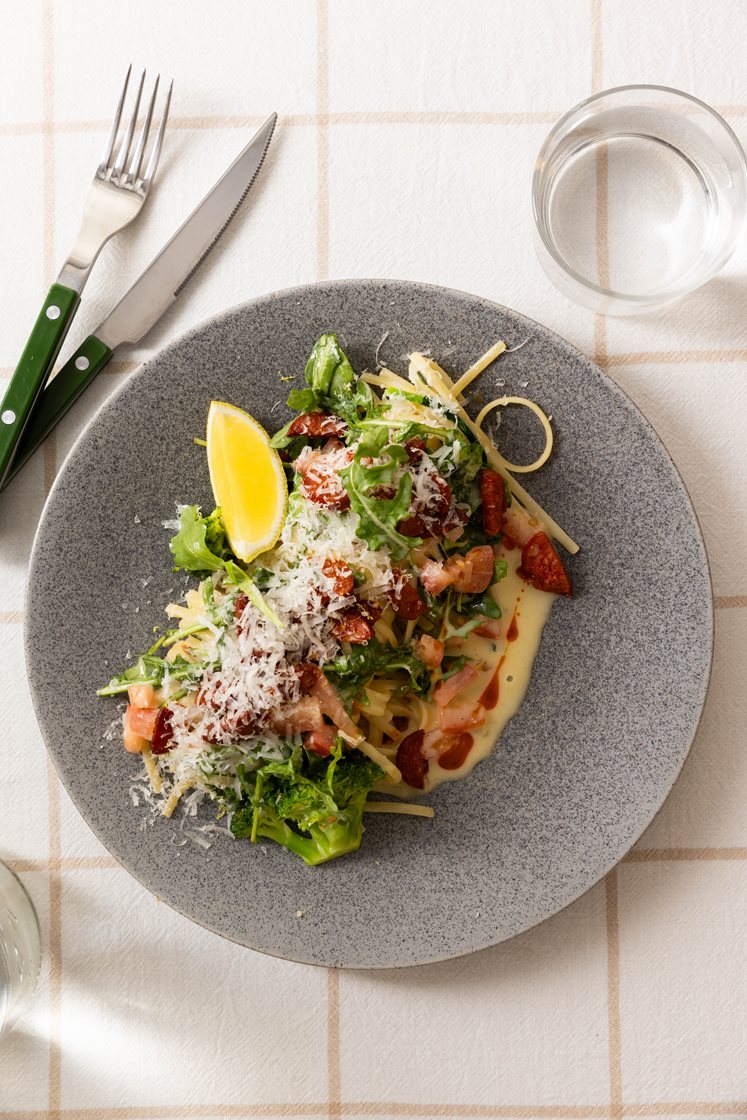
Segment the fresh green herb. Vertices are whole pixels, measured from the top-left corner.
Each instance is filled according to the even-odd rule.
[[[194,681],[202,671],[202,667],[178,657],[171,663],[167,663],[159,657],[143,653],[134,664],[122,674],[112,677],[106,686],[96,692],[98,696],[111,696],[126,692],[131,684],[160,686],[167,668],[171,679]]]
[[[198,505],[184,506],[179,515],[179,530],[170,542],[169,546],[175,561],[175,571],[183,569],[188,571],[203,572],[220,570],[224,565],[222,555],[215,553],[207,542],[208,529],[210,525],[210,538],[212,544],[221,543],[214,516],[218,511],[208,517],[201,517]]]
[[[386,389],[387,397],[398,397],[406,399],[414,403],[425,404],[429,403],[429,398],[425,395],[412,391],[408,391],[395,387]]]
[[[316,389],[309,387],[303,389],[295,389],[290,392],[287,399],[287,406],[299,412],[304,413],[317,410],[321,407],[320,401],[322,396]]]
[[[365,382],[357,378],[335,334],[323,334],[315,343],[305,367],[306,388],[291,390],[287,400],[288,407],[300,412],[321,410],[334,413],[343,418],[351,428],[356,429],[361,419],[382,412],[382,406],[377,404],[371,389]],[[272,448],[287,449],[294,459],[308,440],[298,446],[287,432],[293,421],[289,421],[270,441]]]
[[[206,519],[205,544],[212,553],[221,557],[229,557],[233,555],[228,545],[220,507],[217,507]]]
[[[489,591],[480,596],[458,595],[456,601],[455,606],[457,614],[469,620],[476,620],[477,626],[486,618],[498,620],[502,617],[502,610]],[[450,636],[456,636],[454,631]]]
[[[351,507],[359,518],[356,534],[372,548],[377,549],[387,546],[395,559],[404,557],[419,541],[397,532],[397,523],[408,516],[412,492],[412,476],[404,472],[397,482],[394,494],[388,498],[376,493],[379,488],[392,487],[399,466],[407,457],[407,449],[399,445],[392,445],[382,450],[377,460],[372,463],[363,463],[372,454],[366,445],[369,441],[365,439],[360,442],[352,464],[339,473],[350,499]]]
[[[457,657],[448,659],[448,668],[443,669],[443,662],[441,674],[438,680],[446,680],[453,676],[464,668],[467,663],[467,658],[464,656]]]
[[[479,443],[460,438],[458,462],[453,472],[449,477],[449,482],[456,500],[469,504],[471,508],[475,508],[479,503],[479,489],[476,480],[484,460],[484,451]]]
[[[268,588],[272,580],[274,573],[267,568],[259,567],[252,570],[251,577],[256,587],[263,591]]]
[[[328,759],[312,758],[298,747],[287,762],[270,762],[245,779],[249,796],[233,814],[230,829],[235,837],[248,837],[254,842],[261,838],[271,839],[302,858],[307,865],[314,866],[356,850],[360,846],[363,830],[363,808],[372,784],[383,776],[381,769],[359,752],[352,751],[343,755],[339,744]]]
[[[305,436],[290,436],[288,432],[295,418],[293,418],[282,428],[274,435],[270,441],[270,447],[279,450],[286,450],[293,459],[299,454],[303,447],[309,443],[309,439]]]
[[[350,397],[356,377],[351,364],[341,348],[336,334],[328,333],[320,336],[315,343],[309,356],[305,369],[305,378],[308,385],[316,392],[331,399],[344,396]]]
[[[494,578],[493,582],[499,582],[507,576],[508,568],[507,562],[505,558],[496,558],[494,568]]]
[[[234,560],[225,558],[215,550],[228,551],[219,510],[215,510],[209,517],[201,517],[199,507],[194,505],[183,507],[179,517],[180,527],[169,546],[175,561],[175,572],[182,569],[203,573],[211,571],[223,571],[226,579],[244,593],[263,615],[279,629],[283,628],[281,621],[266,602],[249,576]]]
[[[377,673],[390,673],[400,670],[408,675],[407,690],[424,696],[430,684],[429,672],[426,666],[407,649],[391,647],[373,638],[366,644],[353,647],[349,653],[326,663],[325,671],[348,697],[352,698],[360,693],[370,679]]]

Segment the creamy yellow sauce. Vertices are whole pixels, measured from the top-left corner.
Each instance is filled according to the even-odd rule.
[[[476,764],[489,755],[509,720],[517,713],[527,691],[535,658],[539,649],[543,629],[557,596],[537,590],[524,582],[517,573],[521,558],[521,549],[502,550],[501,555],[507,561],[507,576],[494,587],[493,594],[502,611],[500,636],[496,639],[486,639],[473,634],[462,640],[460,650],[475,664],[482,662],[484,667],[475,680],[459,695],[459,701],[473,701],[475,708],[497,672],[498,698],[495,707],[486,711],[485,724],[470,730],[474,743],[459,769],[444,769],[435,758],[430,760],[423,791],[416,790],[404,783],[381,783],[377,788],[394,796],[409,798],[429,792],[443,782],[461,779],[470,773]],[[435,704],[428,704],[428,720],[423,726],[427,732],[438,727],[438,710]],[[454,652],[453,639],[448,648]]]

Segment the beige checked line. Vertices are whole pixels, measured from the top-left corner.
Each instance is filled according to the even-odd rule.
[[[281,1117],[309,1117],[330,1115],[328,1102],[270,1102],[263,1104],[253,1102],[241,1104],[205,1104],[134,1106],[107,1108],[62,1108],[54,1110],[17,1110],[0,1112],[0,1120],[215,1120]],[[428,1119],[438,1117],[454,1120],[481,1118],[485,1120],[610,1120],[610,1105],[551,1105],[533,1104],[491,1105],[460,1103],[418,1103],[391,1101],[341,1101],[338,1117],[408,1117]],[[630,1103],[620,1106],[619,1117],[672,1117],[719,1116],[743,1118],[747,1112],[747,1101],[674,1100],[669,1102]]]
[[[619,999],[619,927],[617,870],[610,872],[605,883],[608,973],[608,1015],[610,1103],[598,1106],[501,1106],[342,1101],[341,1084],[341,1030],[339,972],[329,969],[327,990],[328,1100],[323,1103],[294,1103],[232,1106],[220,1105],[69,1110],[61,1108],[60,998],[61,994],[61,872],[119,866],[111,857],[62,857],[61,848],[59,781],[49,762],[49,858],[45,860],[17,860],[10,863],[17,871],[46,871],[49,875],[50,927],[50,1011],[49,1110],[41,1111],[2,1112],[0,1120],[57,1120],[95,1116],[99,1120],[141,1120],[167,1116],[172,1120],[191,1117],[316,1116],[371,1115],[481,1117],[610,1117],[701,1114],[739,1116],[747,1109],[747,1102],[673,1102],[665,1104],[624,1105],[622,1095],[620,1006]],[[560,114],[408,113],[331,114],[329,110],[329,51],[328,0],[317,0],[317,114],[284,118],[286,124],[317,126],[317,277],[324,280],[329,271],[329,129],[332,124],[552,123]],[[44,271],[52,275],[54,242],[54,133],[106,127],[104,122],[69,122],[63,125],[54,121],[52,0],[44,0],[43,41],[44,63],[44,119],[41,124],[0,129],[18,134],[41,132],[44,140]],[[608,356],[605,318],[595,316],[595,355],[600,364],[636,364],[648,361],[726,361],[746,359],[747,351],[692,351]],[[747,849],[641,849],[628,854],[629,862],[702,859],[745,859]],[[592,90],[602,89],[603,52],[602,35],[602,0],[592,0]],[[598,169],[597,224],[600,275],[606,275],[606,167],[603,159]],[[236,127],[255,122],[253,118],[204,118],[171,119],[170,128]],[[48,490],[56,472],[57,447],[52,436],[44,445],[44,484]],[[110,365],[113,373],[128,374],[137,363],[123,360]],[[716,606],[747,606],[747,597],[736,596],[721,600]],[[1,612],[0,622],[22,621],[22,611]]]
[[[675,847],[655,848],[635,847],[623,859],[622,864],[711,861],[716,862],[738,862],[747,861],[747,846],[722,846],[718,847]],[[49,857],[37,858],[4,858],[4,862],[16,873],[41,873],[121,869],[121,864],[111,856],[65,856],[57,854]],[[612,912],[611,908],[616,897],[615,889],[608,885],[606,889],[608,914]],[[329,994],[331,1003],[339,1003],[339,994],[335,986],[335,980],[330,978]],[[338,975],[333,971],[330,976],[334,978]]]
[[[483,111],[413,110],[334,111],[320,107],[317,98],[317,111],[313,113],[284,113],[281,118],[283,126],[296,127],[314,127],[320,124],[333,125],[523,125],[554,124],[564,115],[568,107],[558,110],[487,112]],[[94,132],[105,132],[111,124],[110,119],[90,119],[50,120],[0,123],[0,136],[24,136]],[[264,122],[266,115],[207,115],[194,116],[169,115],[169,130],[189,130],[236,129],[258,126]],[[735,104],[723,104],[712,106],[722,117],[747,118],[747,105]],[[593,91],[598,93],[602,86],[593,67],[592,72]]]

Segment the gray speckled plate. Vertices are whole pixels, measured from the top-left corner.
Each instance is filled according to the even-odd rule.
[[[33,551],[27,599],[27,662],[38,720],[63,781],[85,819],[112,854],[150,890],[190,918],[239,943],[294,960],[347,967],[393,967],[458,956],[502,941],[555,913],[600,879],[630,848],[664,801],[688,753],[704,701],[711,659],[712,601],[706,554],[688,495],[661,442],[630,400],[587,359],[553,333],[500,306],[463,293],[403,282],[351,281],[295,289],[252,301],[196,329],[151,360],[104,405],[77,442],[50,495]],[[466,781],[442,786],[432,797],[436,820],[370,816],[361,852],[312,870],[273,844],[258,846],[219,837],[207,852],[184,838],[177,822],[158,821],[144,832],[127,791],[136,761],[102,735],[117,711],[114,702],[96,699],[94,690],[123,665],[127,651],[145,648],[175,585],[162,519],[173,516],[174,502],[212,501],[204,453],[191,442],[204,428],[209,400],[218,397],[246,407],[270,429],[287,419],[280,372],[301,375],[309,349],[320,331],[337,330],[357,369],[370,368],[383,335],[382,359],[397,370],[411,348],[429,349],[449,369],[459,372],[498,338],[527,346],[502,358],[483,378],[480,393],[527,392],[553,415],[558,444],[549,464],[529,480],[533,494],[583,546],[569,564],[577,590],[575,599],[554,604],[527,698],[492,755]],[[500,429],[503,449],[519,461],[540,442],[525,410],[511,410]]]

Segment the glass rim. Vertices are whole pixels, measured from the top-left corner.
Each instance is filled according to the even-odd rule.
[[[630,305],[649,306],[670,302],[700,287],[714,277],[733,255],[738,243],[738,233],[703,278],[694,283],[687,282],[661,292],[637,295],[606,287],[587,278],[572,268],[556,248],[555,243],[546,236],[546,227],[539,204],[539,188],[542,178],[541,164],[548,148],[564,126],[584,108],[612,95],[640,91],[654,91],[671,96],[673,100],[690,102],[711,116],[731,141],[741,169],[743,187],[747,193],[747,157],[738,136],[720,113],[698,97],[676,88],[657,84],[642,84],[636,83],[610,87],[592,94],[575,105],[559,118],[547,134],[537,155],[532,180],[532,207],[535,228],[545,249],[563,272],[585,289],[599,296]],[[743,212],[740,225],[744,228],[745,216]]]

